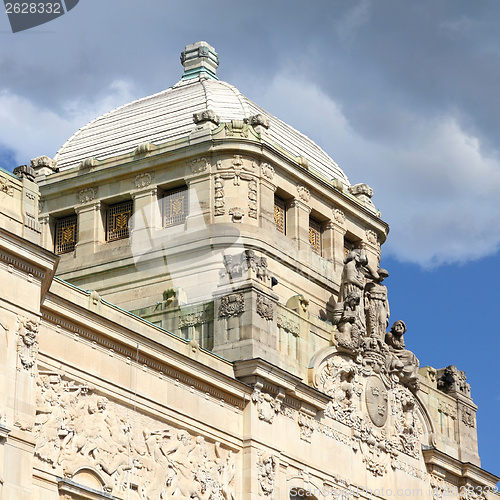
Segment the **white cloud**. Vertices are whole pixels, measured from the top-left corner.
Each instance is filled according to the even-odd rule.
[[[42,155],[53,157],[61,145],[77,130],[93,119],[114,108],[131,100],[131,87],[128,82],[117,80],[110,85],[102,94],[90,102],[77,99],[63,104],[61,113],[57,113],[34,103],[26,98],[6,90],[0,90],[0,146],[13,151],[18,164],[27,164],[32,158]]]
[[[271,82],[260,100],[262,106],[311,137],[335,159],[353,183],[366,182],[375,189],[374,203],[382,210],[383,218],[392,226],[384,251],[402,261],[417,263],[423,267],[432,267],[447,263],[461,263],[495,253],[500,245],[500,233],[497,229],[500,218],[500,162],[498,158],[488,157],[482,152],[480,138],[469,135],[460,127],[458,118],[452,113],[435,117],[420,115],[417,111],[405,110],[411,116],[405,122],[396,142],[388,140],[375,142],[366,139],[351,126],[340,105],[328,97],[313,83],[300,81],[282,74]],[[386,117],[380,116],[381,126]]]

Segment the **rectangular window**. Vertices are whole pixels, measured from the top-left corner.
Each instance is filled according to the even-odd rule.
[[[309,223],[309,241],[314,252],[321,254],[321,227],[320,223],[316,220],[310,216]]]
[[[54,250],[56,254],[61,254],[71,252],[75,249],[77,238],[77,215],[63,218],[56,220],[55,241],[55,248]]]
[[[168,227],[184,223],[188,214],[188,192],[187,187],[183,187],[167,191],[163,194],[162,201],[162,213],[163,227]]]
[[[274,218],[276,230],[282,234],[286,234],[286,214],[285,201],[275,195],[274,202]]]
[[[129,222],[132,214],[133,204],[132,200],[126,202],[112,205],[107,208],[106,215],[106,241],[112,241],[129,237]]]

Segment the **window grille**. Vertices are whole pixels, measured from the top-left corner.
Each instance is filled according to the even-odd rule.
[[[321,226],[319,222],[312,218],[309,218],[309,241],[311,245],[313,251],[319,254],[321,253]]]
[[[286,234],[286,214],[285,201],[278,197],[274,197],[274,218],[275,224],[277,231],[283,234]]]
[[[75,249],[77,234],[77,215],[63,218],[56,220],[55,243],[55,254],[61,254],[71,252]]]
[[[132,214],[133,206],[133,201],[127,201],[127,202],[116,204],[108,207],[107,212],[106,237],[107,241],[112,241],[129,237],[129,222]]]
[[[184,223],[188,214],[188,192],[186,187],[175,189],[165,192],[162,198],[162,211],[163,227],[168,227]]]

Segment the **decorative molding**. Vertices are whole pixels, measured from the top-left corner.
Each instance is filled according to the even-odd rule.
[[[240,292],[241,293],[234,293],[221,297],[221,303],[219,307],[219,317],[226,317],[235,316],[240,314],[244,312],[245,307],[244,298],[244,294]]]
[[[276,459],[274,456],[267,453],[258,452],[258,457],[257,466],[259,486],[259,496],[262,496],[270,498],[273,496],[275,479]]]
[[[343,211],[337,208],[333,208],[332,211],[334,218],[335,222],[340,225],[344,225],[346,220],[346,217]]]
[[[438,411],[443,414],[450,417],[455,420],[457,419],[457,409],[455,404],[449,403],[445,401],[439,400],[438,401]]]
[[[256,179],[251,179],[248,183],[248,215],[250,218],[257,219],[257,196],[258,198],[257,189],[258,191],[257,183]]]
[[[305,187],[300,185],[297,185],[297,192],[300,199],[305,202],[309,202],[311,197],[310,191]]]
[[[214,180],[214,188],[215,192],[214,197],[214,215],[216,216],[225,215],[225,202],[224,195],[225,197],[224,188],[224,180],[220,174],[216,174]]]
[[[281,393],[274,397],[267,393],[263,393],[261,390],[264,384],[260,383],[257,383],[251,396],[251,400],[256,405],[259,419],[270,424],[272,423],[276,414],[280,413],[284,397],[284,393]]]
[[[378,243],[378,236],[376,232],[372,230],[368,229],[365,232],[367,242],[371,244],[372,245],[377,245]]]
[[[197,312],[189,313],[179,317],[179,328],[184,328],[206,323],[213,320],[213,314],[208,311],[199,311]]]
[[[300,329],[299,328],[299,324],[287,318],[286,316],[282,314],[278,314],[277,317],[277,327],[282,329],[286,332],[291,333],[296,337],[299,336]]]
[[[262,177],[266,178],[267,180],[272,181],[274,177],[275,171],[273,167],[267,163],[262,163],[261,166],[261,173]]]
[[[270,321],[274,320],[274,304],[271,300],[267,299],[261,294],[257,294],[256,309],[258,314],[263,318]]]
[[[209,169],[210,165],[209,161],[205,158],[199,158],[192,161],[191,162],[191,172],[194,174],[204,172]]]
[[[30,370],[36,363],[38,354],[38,343],[39,323],[22,317],[18,317],[17,322],[18,346],[18,351],[19,359],[23,368],[26,370]]]
[[[77,196],[79,200],[82,204],[88,203],[92,201],[96,198],[97,194],[97,188],[87,188],[79,191]]]
[[[14,193],[14,185],[8,180],[2,177],[0,177],[0,192],[2,192],[11,197],[13,197]]]
[[[137,189],[145,188],[146,187],[150,185],[154,178],[154,172],[147,172],[136,175],[134,179],[134,183]]]

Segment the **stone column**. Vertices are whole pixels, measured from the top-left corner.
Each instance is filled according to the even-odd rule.
[[[188,213],[186,223],[186,230],[195,230],[204,229],[211,222],[211,201],[213,194],[212,184],[210,180],[209,170],[210,166],[208,160],[204,158],[200,158],[191,162],[191,170],[195,175],[186,180],[188,191]]]
[[[133,192],[131,194],[134,203],[133,210],[133,216],[132,231],[136,237],[136,234],[149,240],[154,238],[154,233],[162,227],[160,207],[158,196],[158,188],[155,186]]]
[[[289,235],[292,240],[296,241],[299,251],[310,247],[309,238],[309,215],[311,211],[311,208],[301,201],[297,199],[293,199],[288,205],[287,210],[287,224],[289,231]]]
[[[54,249],[54,243],[53,239],[54,229],[54,224],[55,222],[52,217],[48,214],[39,216],[39,220],[41,231],[41,243],[40,241],[41,246],[51,251],[55,250]]]
[[[98,200],[97,202],[87,203],[75,208],[78,217],[77,228],[78,233],[76,247],[76,256],[92,255],[95,251],[95,245],[105,241],[104,226],[101,210],[101,204]]]

